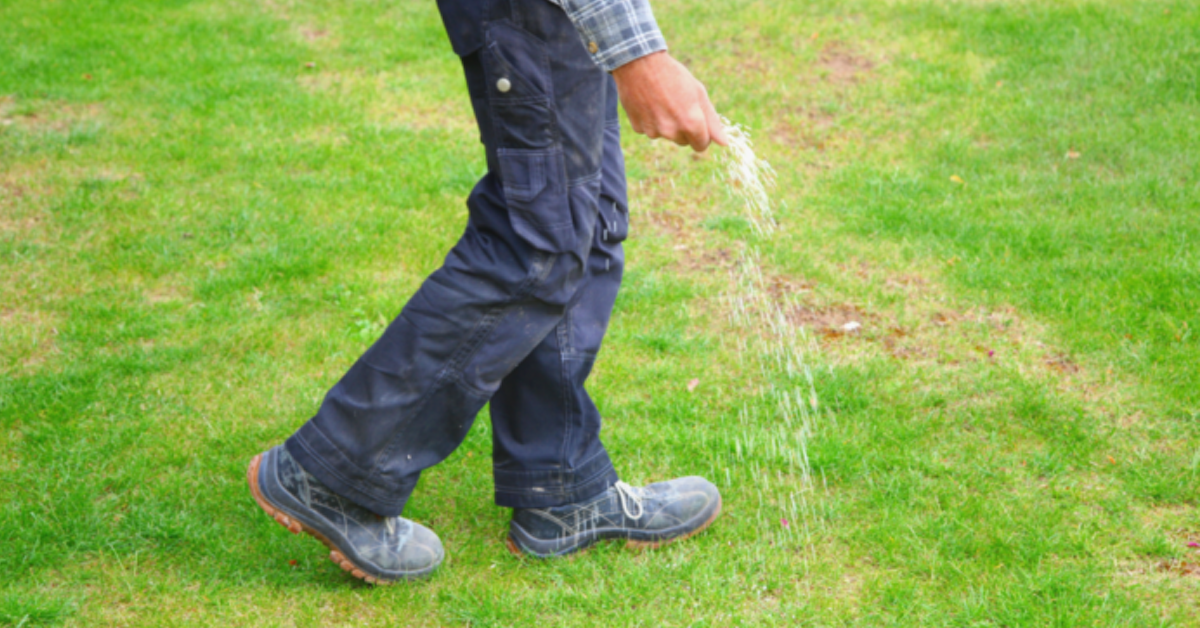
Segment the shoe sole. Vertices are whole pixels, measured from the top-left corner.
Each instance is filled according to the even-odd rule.
[[[252,494],[257,504],[274,520],[294,534],[304,532],[322,543],[331,551],[329,558],[342,569],[353,576],[373,585],[387,586],[393,584],[393,581],[379,579],[367,573],[351,561],[323,534],[300,521],[294,519],[271,504],[262,494],[258,482],[258,474],[263,454],[258,454],[252,460],[247,471],[247,480]]]
[[[628,538],[625,545],[627,549],[638,551],[656,549],[676,542],[685,540],[706,530],[715,521],[722,511],[723,501],[718,501],[717,507],[707,520],[695,529],[685,534],[659,541],[642,541]],[[587,550],[606,539],[602,537],[595,538],[583,545],[566,553],[557,555],[539,556],[522,550],[513,539],[511,535],[508,535],[505,543],[508,550],[513,554],[519,556],[529,555],[541,558],[554,558],[582,552]]]

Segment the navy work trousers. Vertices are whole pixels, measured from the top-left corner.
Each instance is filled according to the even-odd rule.
[[[490,401],[496,503],[508,507],[549,507],[586,499],[602,492],[618,478],[599,438],[600,416],[584,385],[600,348],[621,279],[628,212],[614,81],[594,64],[563,10],[545,0],[438,0],[451,41],[462,62],[487,158],[488,172],[469,194],[467,227],[438,270],[429,276],[378,340],[326,395],[316,415],[287,441],[287,448],[302,466],[335,491],[382,516],[400,515],[422,471],[440,462],[460,445],[478,412]]]

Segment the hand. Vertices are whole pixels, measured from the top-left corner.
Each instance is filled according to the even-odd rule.
[[[681,145],[690,145],[696,152],[703,152],[711,142],[727,147],[728,140],[718,114],[709,99],[705,88],[684,66],[675,60],[665,50],[639,58],[620,67],[613,71],[621,102],[628,116],[634,131],[653,139],[662,137]]]

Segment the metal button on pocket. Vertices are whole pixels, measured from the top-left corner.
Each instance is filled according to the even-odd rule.
[[[496,86],[498,90],[502,93],[508,93],[511,89],[512,85],[509,79],[505,78],[501,78],[497,82]]]

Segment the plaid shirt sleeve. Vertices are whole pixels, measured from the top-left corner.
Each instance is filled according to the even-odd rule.
[[[597,65],[609,72],[627,63],[652,53],[668,49],[665,40],[656,23],[649,0],[549,0],[564,9],[576,28]]]

